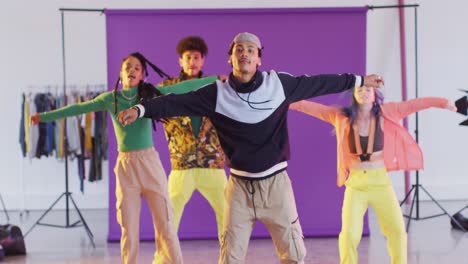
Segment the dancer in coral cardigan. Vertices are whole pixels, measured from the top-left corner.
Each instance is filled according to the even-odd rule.
[[[392,264],[407,264],[407,236],[400,207],[387,171],[400,170],[417,170],[423,168],[423,157],[422,152],[416,142],[401,124],[400,120],[415,112],[432,107],[443,108],[456,111],[454,104],[446,99],[430,97],[414,99],[404,102],[383,104],[383,95],[379,89],[363,86],[354,89],[351,105],[342,109],[328,106],[308,101],[302,101],[292,104],[290,108],[318,118],[331,124],[335,127],[337,140],[337,157],[338,175],[337,182],[338,186],[346,185],[342,211],[342,228],[339,237],[339,248],[341,263],[358,263],[357,248],[362,235],[363,217],[369,205],[374,207],[382,233],[387,239],[388,248]]]

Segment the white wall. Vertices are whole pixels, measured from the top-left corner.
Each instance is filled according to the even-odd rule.
[[[62,71],[60,7],[77,8],[172,8],[251,8],[386,5],[398,3],[395,1],[310,1],[306,0],[274,1],[243,0],[233,1],[186,0],[172,1],[149,1],[137,0],[130,2],[121,0],[107,1],[55,1],[51,0],[35,1],[4,1],[0,10],[0,58],[4,59],[0,66],[0,77],[4,84],[0,98],[0,109],[3,114],[3,127],[0,131],[0,144],[4,150],[0,153],[2,172],[0,176],[0,191],[9,209],[44,209],[64,191],[64,165],[53,158],[43,158],[39,160],[22,159],[18,142],[18,131],[20,112],[20,95],[31,86],[59,85],[63,82]],[[468,83],[464,77],[468,68],[468,36],[462,25],[468,25],[468,18],[464,13],[468,6],[468,2],[461,0],[450,0],[443,3],[435,0],[420,1],[421,6],[418,11],[419,21],[419,96],[443,96],[454,99],[464,95],[456,89],[468,89]],[[437,199],[467,199],[468,179],[467,164],[464,159],[468,144],[464,137],[468,128],[457,126],[465,118],[457,114],[436,110],[428,110],[420,114],[420,142],[426,157],[426,170],[420,173],[422,183]],[[67,83],[72,84],[89,84],[106,83],[105,16],[97,13],[69,13],[66,17]],[[397,9],[368,11],[368,72],[382,74],[386,79],[386,99],[390,100],[401,100],[398,19]],[[103,181],[96,183],[86,183],[84,195],[79,192],[76,171],[76,163],[70,162],[70,188],[80,208],[104,208],[108,206],[108,174],[106,169]],[[406,11],[409,81],[409,98],[414,97],[414,13],[411,9]],[[403,195],[402,173],[394,173],[394,181],[399,197]],[[414,118],[409,121],[414,131]]]

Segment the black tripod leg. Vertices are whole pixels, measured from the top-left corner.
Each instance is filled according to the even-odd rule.
[[[415,202],[416,200],[415,198],[417,194],[417,189],[415,189],[413,196],[412,202],[411,203],[410,212],[408,216],[407,215],[408,220],[406,228],[407,232],[409,232],[409,228],[411,221],[413,218],[412,216]],[[414,189],[414,186],[413,187]]]
[[[41,216],[33,225],[25,234],[24,237],[26,237],[27,236],[29,232],[31,232],[34,227],[46,216],[49,212],[58,202],[66,193],[62,193],[53,203]]]
[[[412,186],[412,187],[406,195],[404,199],[400,202],[400,206],[402,206],[406,201],[409,197],[412,192],[415,188],[415,185]]]
[[[69,196],[79,216],[81,221],[83,224],[90,240],[93,246],[93,248],[95,248],[95,244],[93,238],[94,237],[85,220],[76,204],[72,196],[71,195]]]
[[[6,216],[8,223],[10,220],[8,213],[6,209],[6,207],[3,200],[2,196],[0,194],[0,200],[2,204],[4,212]]]
[[[434,199],[426,189],[422,186],[419,187],[431,198],[431,199],[445,214],[449,216],[454,223],[465,232],[466,232],[466,229],[460,224],[458,220],[457,220],[451,215],[438,203],[436,199]]]

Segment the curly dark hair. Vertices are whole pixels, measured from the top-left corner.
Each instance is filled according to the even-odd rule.
[[[203,58],[204,57],[208,54],[208,48],[206,42],[201,37],[197,36],[189,36],[180,40],[178,44],[177,45],[176,50],[180,57],[182,57],[182,54],[187,51],[191,50],[195,50],[200,52]]]

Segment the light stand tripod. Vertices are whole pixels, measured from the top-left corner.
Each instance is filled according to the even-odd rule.
[[[406,228],[408,232],[411,220],[424,220],[445,215],[447,215],[461,230],[466,231],[462,225],[440,205],[440,204],[419,182],[419,171],[416,171],[416,183],[412,185],[412,187],[406,195],[400,204],[401,207],[410,196],[413,191],[414,191],[411,204],[410,211],[409,215],[404,215],[408,220]],[[419,210],[420,212],[420,205],[419,192],[420,188],[444,213],[436,214],[424,217],[420,217]],[[414,8],[415,38],[415,86],[416,98],[418,98],[418,36],[418,26],[417,7]],[[418,125],[418,114],[416,111],[415,116],[416,123],[415,134],[416,142],[419,142]],[[413,209],[416,204],[416,217],[413,216]]]
[[[416,182],[411,188],[405,196],[402,202],[401,200],[400,206],[402,206],[410,196],[412,192],[414,192],[412,198],[411,207],[409,215],[402,215],[408,219],[408,223],[406,225],[406,229],[408,232],[411,220],[423,220],[440,216],[447,215],[458,226],[461,230],[466,231],[460,223],[447,212],[440,204],[419,182],[419,171],[416,171]],[[414,27],[415,59],[415,79],[416,83],[415,87],[416,93],[416,98],[418,98],[418,10],[419,4],[413,5],[402,5],[380,6],[368,6],[369,9],[394,8],[405,8],[409,7],[414,8]],[[419,217],[419,190],[421,190],[430,197],[433,202],[443,211],[443,213],[424,217]],[[416,127],[415,132],[416,142],[418,142],[418,114],[416,111]],[[413,210],[416,205],[416,217],[413,216]]]
[[[467,116],[468,114],[468,100],[466,95],[456,101],[455,103],[457,110],[457,112],[463,115]],[[453,217],[458,219],[466,225],[466,222],[464,216],[460,213],[463,211],[468,208],[468,205],[457,211],[453,216]],[[468,119],[460,123],[459,125],[464,126],[468,126]],[[458,89],[466,93],[468,93],[468,90]],[[465,232],[466,230],[461,229]],[[452,225],[453,227],[453,223],[451,223]]]
[[[29,230],[25,233],[25,237],[35,226],[40,225],[62,228],[72,228],[82,226],[84,226],[86,232],[92,244],[93,248],[95,248],[95,244],[93,238],[94,237],[84,218],[79,209],[72,196],[72,192],[69,192],[68,177],[68,155],[67,149],[68,145],[67,136],[67,125],[66,127],[67,122],[65,120],[64,125],[64,138],[65,160],[65,190],[52,204],[39,218]],[[66,220],[65,225],[57,225],[53,224],[43,223],[41,221],[52,209],[61,199],[61,198],[65,198],[65,206]],[[63,92],[65,96],[65,106],[66,104],[66,86],[67,88],[66,79],[65,42],[64,11],[80,11],[103,12],[103,9],[59,9],[61,12],[62,41],[62,52],[63,74]],[[70,214],[69,201],[71,201],[79,217],[79,220],[73,223],[70,223]]]
[[[408,220],[406,228],[408,232],[411,220],[423,220],[445,215],[449,216],[451,219],[461,230],[466,231],[460,223],[442,207],[438,201],[419,183],[419,171],[416,171],[416,182],[405,196],[403,200],[399,205],[402,206],[410,196],[413,191],[414,191],[411,204],[410,211],[409,215],[404,215]],[[417,31],[418,27],[417,22],[418,21],[417,14],[417,8],[420,6],[416,4],[417,5],[405,5],[383,6],[376,6],[378,7],[369,6],[369,9],[384,8],[403,8],[410,7],[414,8],[415,42],[415,84],[416,98],[418,98],[418,36]],[[429,216],[425,217],[420,217],[419,213],[420,209],[420,201],[419,196],[420,190],[421,190],[430,197],[430,198],[444,213]],[[416,111],[416,125],[415,134],[416,142],[418,142],[418,114]],[[416,206],[416,217],[413,216],[413,210]]]
[[[400,204],[401,207],[410,196],[413,191],[414,191],[411,204],[410,211],[409,215],[404,215],[408,220],[406,229],[409,230],[409,227],[411,220],[423,220],[441,216],[446,215],[462,230],[466,232],[465,228],[460,224],[460,222],[447,212],[433,196],[419,183],[419,171],[416,171],[416,183],[412,185],[412,187]],[[429,196],[432,201],[444,212],[442,213],[428,216],[424,217],[420,217],[419,212],[419,189],[421,189],[425,194]],[[416,203],[416,216],[414,217],[412,216],[414,207]],[[460,212],[466,208],[466,207],[459,211]]]

